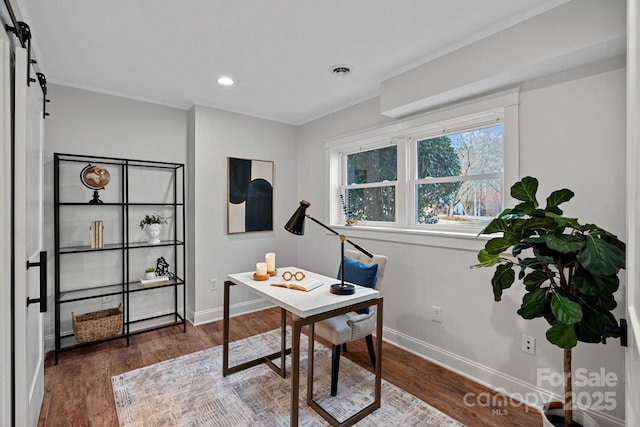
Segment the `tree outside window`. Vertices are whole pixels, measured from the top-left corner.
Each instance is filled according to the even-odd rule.
[[[478,129],[421,140],[416,143],[417,176],[415,189],[416,193],[416,223],[421,224],[447,223],[452,224],[482,224],[499,214],[502,204],[503,140],[503,129],[502,124]]]

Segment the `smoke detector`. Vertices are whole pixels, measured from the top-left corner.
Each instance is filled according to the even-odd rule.
[[[329,69],[330,73],[334,75],[339,77],[343,77],[348,75],[352,72],[350,66],[342,64],[343,65],[335,65]]]

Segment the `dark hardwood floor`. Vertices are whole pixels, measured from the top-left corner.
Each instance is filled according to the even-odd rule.
[[[121,373],[217,345],[222,344],[222,321],[209,324],[195,327],[188,324],[186,334],[178,327],[157,330],[131,337],[130,347],[126,347],[124,339],[79,348],[61,353],[58,366],[54,364],[53,354],[48,354],[45,366],[45,393],[38,426],[119,426],[111,386],[111,377]],[[496,406],[471,405],[465,404],[479,402],[474,396],[492,394],[488,389],[463,377],[389,344],[383,343],[383,378],[469,426],[540,426],[540,417],[535,409],[528,409],[522,405],[503,406],[509,403],[509,399],[500,397],[495,399]],[[280,310],[276,308],[232,318],[231,339],[239,339],[274,329],[279,326]],[[369,369],[371,365],[364,340],[350,344],[344,356]]]

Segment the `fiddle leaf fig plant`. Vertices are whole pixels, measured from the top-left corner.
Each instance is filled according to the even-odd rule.
[[[511,187],[511,196],[521,202],[512,208],[506,209],[490,222],[480,234],[502,233],[502,237],[493,237],[477,255],[479,263],[471,267],[496,267],[491,282],[495,301],[500,301],[504,291],[512,286],[517,277],[526,290],[517,314],[526,319],[543,318],[550,324],[545,336],[548,341],[564,350],[565,400],[565,426],[571,426],[572,414],[571,350],[578,342],[599,343],[603,336],[618,336],[611,332],[606,332],[605,326],[616,327],[619,323],[611,312],[617,305],[614,295],[619,286],[618,272],[625,267],[625,244],[613,234],[594,224],[581,224],[577,218],[566,217],[559,206],[573,198],[574,192],[565,188],[553,192],[546,198],[546,206],[542,209],[537,199],[538,179],[531,177],[525,177]]]

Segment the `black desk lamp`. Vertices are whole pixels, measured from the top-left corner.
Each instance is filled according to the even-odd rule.
[[[339,237],[341,244],[341,263],[340,274],[341,283],[331,285],[330,290],[331,293],[342,295],[349,295],[355,293],[355,287],[352,285],[344,283],[344,242],[346,241],[358,250],[371,258],[373,257],[373,255],[358,245],[352,242],[343,235],[328,227],[306,213],[306,210],[310,205],[309,201],[301,200],[300,205],[289,220],[284,227],[288,231],[297,235],[304,235],[304,226],[305,218],[308,218]]]

